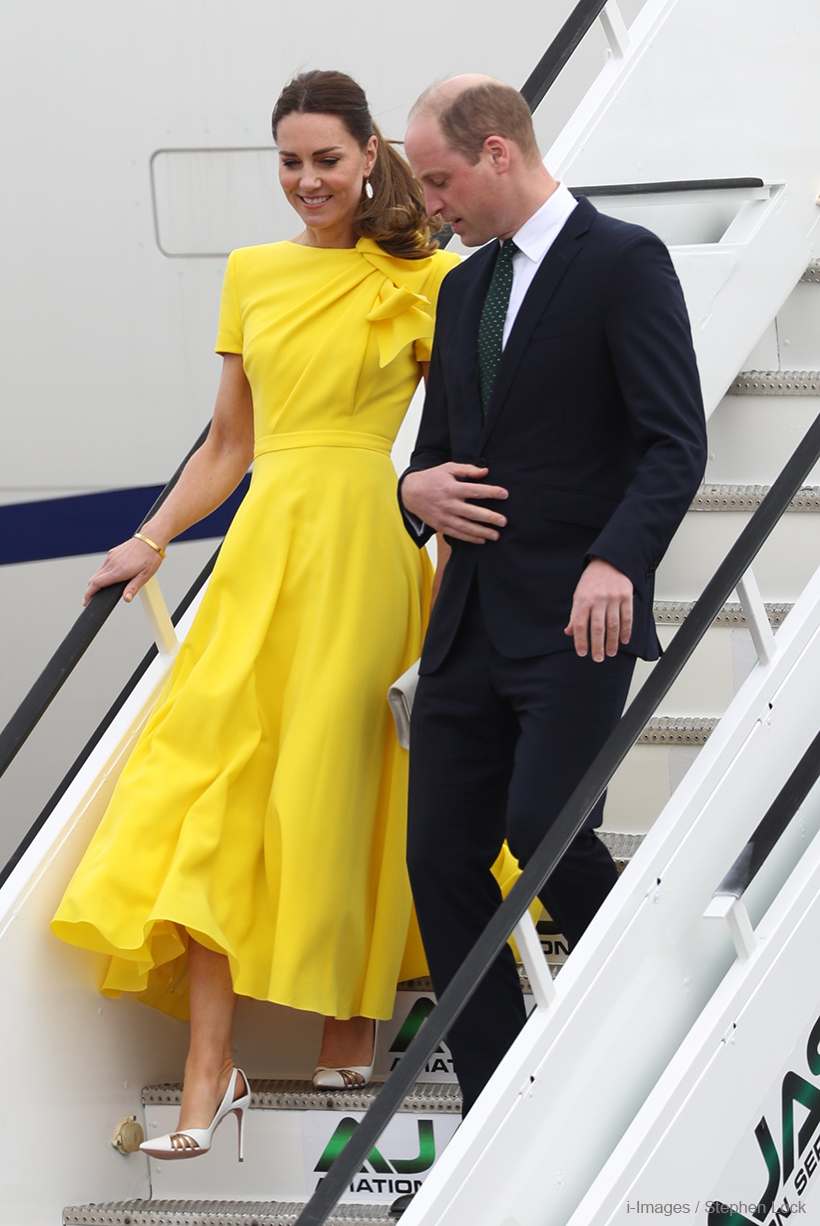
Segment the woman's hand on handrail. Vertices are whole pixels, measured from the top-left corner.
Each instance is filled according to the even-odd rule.
[[[124,581],[128,582],[122,598],[129,603],[144,584],[157,572],[162,561],[161,554],[143,541],[133,537],[109,551],[104,562],[90,579],[83,600],[84,608],[96,592],[105,587]]]
[[[154,515],[139,529],[146,539],[132,538],[110,550],[102,565],[90,580],[83,601],[85,606],[97,590],[115,583],[127,581],[123,600],[130,602],[143,585],[155,574],[163,558],[147,540],[164,551],[170,541],[215,510],[238,486],[253,459],[253,406],[251,390],[244,372],[241,354],[225,354],[211,427],[203,445],[189,458],[176,485]]]

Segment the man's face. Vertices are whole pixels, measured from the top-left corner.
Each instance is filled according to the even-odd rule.
[[[472,247],[483,245],[498,235],[499,203],[498,199],[499,179],[490,156],[485,152],[474,166],[463,155],[449,146],[434,116],[423,114],[411,119],[405,139],[405,152],[414,172],[423,185],[427,210],[431,214],[440,213],[445,222],[449,222],[465,246]]]

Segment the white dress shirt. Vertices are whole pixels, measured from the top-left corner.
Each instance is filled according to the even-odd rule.
[[[502,338],[502,348],[506,345],[514,322],[525,296],[542,261],[578,203],[564,184],[559,184],[557,188],[543,204],[512,237],[518,249],[513,256],[513,280]]]

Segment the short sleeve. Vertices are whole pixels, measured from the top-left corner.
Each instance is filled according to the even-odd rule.
[[[228,353],[243,354],[243,336],[241,315],[236,284],[236,251],[229,256],[223,282],[217,339],[215,349],[217,353]]]
[[[460,261],[460,257],[454,253],[443,251],[436,253],[433,259],[433,268],[424,288],[424,292],[430,303],[430,311],[435,325],[435,312],[441,285],[445,277]],[[418,362],[429,362],[431,358],[433,340],[431,336],[417,339],[414,343],[414,356]]]

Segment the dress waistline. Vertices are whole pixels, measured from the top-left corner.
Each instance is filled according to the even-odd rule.
[[[392,440],[383,436],[355,431],[339,430],[313,430],[267,435],[257,439],[254,448],[254,458],[267,453],[285,450],[310,447],[341,447],[370,450],[390,455],[392,448]]]

